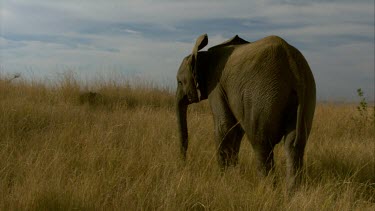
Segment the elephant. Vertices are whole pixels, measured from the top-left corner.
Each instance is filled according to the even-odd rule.
[[[248,42],[237,35],[223,43],[212,47],[205,51],[200,51],[208,44],[208,36],[205,34],[198,37],[191,54],[184,58],[177,73],[176,110],[179,137],[181,144],[181,156],[185,161],[188,147],[187,109],[189,104],[196,103],[208,99],[214,122],[214,133],[217,150],[218,163],[223,170],[238,163],[238,156],[241,142],[245,132],[255,155],[257,170],[260,176],[267,176],[274,168],[273,150],[276,144],[283,142],[286,156],[287,178],[287,189],[292,190],[299,186],[301,178],[305,146],[311,130],[316,101],[316,89],[314,77],[308,64],[301,52],[281,38],[274,35],[266,37],[254,42]]]

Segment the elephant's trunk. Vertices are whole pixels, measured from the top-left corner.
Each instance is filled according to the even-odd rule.
[[[188,101],[186,95],[184,95],[182,90],[180,86],[179,86],[176,93],[176,108],[177,120],[179,136],[181,144],[181,153],[184,160],[186,157],[186,153],[188,146],[188,139],[187,118],[187,111]]]

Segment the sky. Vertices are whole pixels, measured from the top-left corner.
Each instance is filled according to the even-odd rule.
[[[67,71],[73,71],[80,77],[89,78],[99,74],[103,76],[120,74],[141,77],[174,86],[177,70],[183,58],[190,53],[197,37],[207,32],[209,41],[208,47],[219,44],[237,34],[244,39],[253,42],[269,35],[278,35],[300,50],[306,58],[313,72],[317,87],[318,100],[350,101],[358,100],[356,89],[361,88],[369,101],[374,101],[374,0],[262,0],[214,1],[192,0],[188,1],[166,0],[109,0],[105,1],[93,0],[66,0],[62,1],[40,0],[0,0],[0,74],[4,75],[18,73],[25,77],[31,75],[38,78],[52,78]]]

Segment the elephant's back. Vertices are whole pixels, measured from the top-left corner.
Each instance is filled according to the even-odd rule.
[[[251,108],[260,108],[268,115],[279,115],[272,112],[275,109],[271,106],[277,105],[283,107],[288,97],[293,90],[294,84],[294,79],[289,66],[287,51],[284,50],[284,41],[276,37],[269,37],[253,43],[240,46],[236,48],[228,59],[222,77],[222,83],[228,91],[228,96],[232,97],[237,99],[229,99],[229,101],[242,103],[238,104],[232,104],[233,110],[243,112],[234,115],[240,117],[250,116],[245,111],[250,112]]]
[[[238,77],[238,80],[253,81],[255,83],[259,83],[262,85],[272,83],[273,80],[292,80],[292,73],[290,70],[290,66],[288,56],[288,52],[286,49],[288,44],[282,39],[276,36],[270,36],[252,43],[236,46],[226,61],[223,73],[224,78],[229,77]]]

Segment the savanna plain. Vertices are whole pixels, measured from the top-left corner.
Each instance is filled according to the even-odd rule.
[[[246,137],[242,141],[239,164],[224,172],[220,171],[216,161],[212,116],[207,101],[190,106],[188,111],[189,147],[186,163],[180,159],[173,90],[150,82],[142,81],[131,85],[126,79],[122,81],[106,79],[87,82],[76,80],[74,76],[67,74],[54,82],[45,82],[41,80],[7,79],[4,75],[0,77],[0,210],[224,210],[375,210],[375,135],[373,106],[360,110],[356,104],[318,103],[315,114],[312,131],[306,149],[303,181],[301,187],[292,195],[287,193],[285,185],[285,159],[282,141],[275,149],[276,168],[274,174],[265,179],[258,178],[251,147]]]

